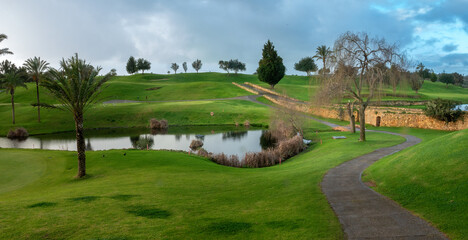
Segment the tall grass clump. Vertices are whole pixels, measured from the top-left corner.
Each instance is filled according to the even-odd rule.
[[[28,138],[29,135],[26,129],[24,128],[20,127],[13,130],[9,130],[8,135],[7,133],[7,138],[12,139],[16,139],[23,140],[27,138]]]
[[[155,119],[157,118],[152,118],[150,121],[150,128],[153,129],[167,129],[168,127],[168,121],[164,119],[160,120]]]

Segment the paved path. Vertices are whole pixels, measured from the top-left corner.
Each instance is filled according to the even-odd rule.
[[[406,142],[395,146],[379,149],[371,153],[367,154],[346,162],[330,170],[324,177],[321,184],[322,190],[325,194],[329,202],[339,219],[345,233],[348,239],[447,239],[443,234],[420,218],[414,215],[391,200],[379,194],[368,187],[361,182],[361,173],[374,162],[384,157],[416,144],[420,142],[420,139],[409,135],[402,135],[389,132],[377,131],[389,134],[398,135],[402,136],[406,138]]]
[[[419,138],[412,136],[383,131],[372,131],[401,136],[406,138],[406,142],[392,147],[382,148],[370,153],[346,162],[330,170],[324,177],[321,184],[322,190],[326,196],[331,206],[339,219],[345,233],[346,239],[447,239],[444,235],[425,221],[414,215],[391,200],[372,190],[361,182],[361,175],[364,170],[377,160],[419,143],[421,141]],[[336,127],[338,125],[321,120],[305,115],[309,118],[315,120],[332,127]],[[264,105],[268,105],[255,100],[256,96],[251,96],[250,100]]]

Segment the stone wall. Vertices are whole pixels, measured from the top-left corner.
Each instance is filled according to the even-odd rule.
[[[453,122],[447,124],[443,121],[440,121],[424,115],[423,111],[419,109],[414,109],[391,107],[373,107],[371,106],[366,109],[366,123],[375,126],[377,125],[377,118],[380,117],[380,126],[397,127],[405,127],[431,129],[442,130],[450,130],[450,131],[466,129],[468,128],[468,114],[465,114],[463,119],[453,123]],[[333,105],[325,107],[318,107],[307,103],[299,102],[292,104],[290,100],[283,99],[280,97],[276,97],[276,98],[265,95],[264,97],[276,104],[299,111],[308,113],[326,118],[338,119],[346,121],[350,121],[345,106]],[[359,120],[357,111],[354,113],[357,121]],[[278,96],[282,95],[276,94]]]

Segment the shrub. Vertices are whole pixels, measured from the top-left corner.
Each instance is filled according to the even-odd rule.
[[[297,135],[292,138],[280,142],[277,148],[282,159],[287,159],[291,157],[296,155],[304,150],[305,148],[302,137]]]
[[[245,128],[246,127],[250,127],[250,123],[247,119],[244,123]]]
[[[201,140],[195,139],[197,140],[192,140],[192,141],[189,147],[193,150],[196,150],[202,147],[203,146],[203,142]]]
[[[270,148],[257,153],[247,153],[245,154],[243,162],[246,167],[256,168],[272,166],[279,162],[280,156],[279,151],[276,149],[272,149]]]
[[[157,118],[152,118],[150,121],[150,128],[153,129],[166,129],[168,128],[168,124],[167,120],[164,119],[160,120],[155,119]]]
[[[161,120],[160,121],[160,129],[167,129],[168,127],[168,121],[164,119],[163,119]]]
[[[29,135],[26,129],[21,127],[19,127],[14,130],[10,130],[7,135],[7,138],[12,139],[18,139],[22,140],[26,139]]]
[[[426,108],[424,111],[425,115],[439,120],[444,121],[447,123],[451,122],[455,122],[462,117],[464,113],[460,109],[454,110],[452,109],[454,109],[456,105],[461,104],[461,102],[454,101],[450,100],[445,100],[438,98],[427,103]]]
[[[212,156],[211,159],[212,161],[221,165],[229,166],[234,167],[241,167],[242,165],[237,156],[238,155],[232,155],[228,156],[223,153],[219,154],[217,154]]]
[[[210,155],[211,154],[207,152],[204,148],[200,148],[197,153],[199,156],[205,157],[209,157]]]

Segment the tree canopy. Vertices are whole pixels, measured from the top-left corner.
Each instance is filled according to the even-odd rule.
[[[172,62],[171,67],[174,71],[175,74],[179,68],[179,65],[177,63],[173,63]]]
[[[268,83],[272,88],[284,77],[286,69],[283,63],[283,60],[277,53],[272,42],[269,39],[264,45],[262,53],[262,58],[259,62],[259,67],[257,68],[257,72],[259,80],[263,82]]]
[[[147,70],[151,69],[151,64],[148,60],[141,58],[140,57],[137,61],[137,70],[141,70],[142,72],[143,75],[144,73],[144,71]]]
[[[303,72],[306,72],[309,77],[311,74],[311,72],[313,72],[317,71],[317,67],[318,68],[314,61],[312,57],[304,57],[306,58],[302,58],[299,62],[294,65],[295,70]]]
[[[10,54],[14,54],[8,49],[10,48],[0,48],[0,57],[1,55]],[[1,42],[6,39],[8,38],[7,35],[4,34],[0,34],[0,42]]]
[[[130,56],[127,62],[126,69],[129,74],[133,74],[137,72],[138,71],[137,64],[137,63],[134,57],[132,56]]]
[[[201,68],[202,67],[202,63],[201,60],[198,59],[196,60],[192,63],[192,67],[196,70],[197,74],[198,72]]]
[[[86,147],[84,138],[83,115],[86,109],[97,102],[97,98],[102,88],[103,84],[107,82],[111,77],[110,73],[102,77],[98,77],[101,68],[92,66],[84,60],[78,58],[78,54],[68,59],[60,62],[61,69],[57,70],[52,68],[46,76],[43,82],[43,86],[50,91],[50,92],[58,101],[62,103],[59,107],[67,110],[71,112],[75,121],[76,137],[77,141],[78,163],[78,171],[77,178],[83,178],[86,174],[86,157],[85,153]]]
[[[229,74],[229,70],[233,71],[237,74],[240,71],[244,71],[246,70],[245,63],[240,62],[238,59],[233,60],[232,58],[231,60],[227,61],[220,60],[218,63],[220,68],[224,70]]]

